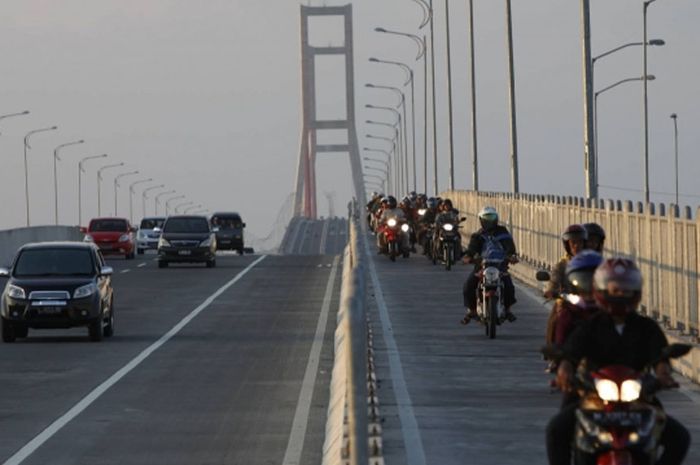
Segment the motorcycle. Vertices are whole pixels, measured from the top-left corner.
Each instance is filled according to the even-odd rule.
[[[496,338],[496,328],[506,320],[506,310],[504,302],[504,289],[503,278],[508,276],[507,263],[517,263],[517,257],[510,257],[509,259],[481,257],[481,269],[477,274],[478,280],[477,291],[477,314],[480,321],[485,327],[485,334],[491,339]]]
[[[450,271],[453,264],[457,262],[461,254],[461,247],[459,231],[459,224],[467,218],[463,218],[458,222],[450,222],[441,224],[437,237],[437,242],[434,246],[433,263],[436,264],[438,257],[444,264],[446,270]]]
[[[402,235],[409,233],[410,229],[409,225],[394,218],[389,218],[382,229],[387,249],[387,253],[391,261],[395,261],[397,256],[401,255],[405,258],[408,258],[410,253],[409,250],[403,247],[403,239]]]
[[[576,422],[573,451],[575,465],[610,465],[614,464],[635,465],[648,465],[656,462],[660,436],[664,429],[667,417],[662,407],[654,399],[654,395],[660,390],[664,388],[654,376],[647,372],[638,372],[624,365],[612,365],[589,371],[585,366],[579,367],[574,384],[581,398],[576,414]],[[671,344],[665,348],[662,359],[682,357],[690,351],[691,346],[686,344]],[[542,350],[548,358],[562,358],[562,352],[551,345]]]

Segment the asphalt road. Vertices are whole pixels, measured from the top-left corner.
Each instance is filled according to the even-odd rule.
[[[0,463],[51,464],[261,464],[320,463],[332,363],[332,343],[342,267],[332,256],[268,256],[258,262],[235,282],[230,282],[261,257],[228,255],[219,257],[215,270],[189,264],[158,270],[151,253],[136,260],[109,259],[114,268],[116,335],[100,343],[88,342],[86,329],[31,331],[28,339],[0,346]],[[110,386],[72,419],[70,411],[105,381]],[[159,340],[163,343],[110,385],[110,378]],[[197,308],[200,312],[169,339],[163,337]],[[25,460],[9,459],[21,449],[30,453]],[[49,437],[39,436],[53,422]]]
[[[286,254],[291,255],[341,255],[347,243],[347,233],[348,227],[346,218],[339,218],[313,220],[302,218],[295,218],[290,224],[280,249]]]
[[[381,289],[375,287],[371,320],[374,329],[375,359],[380,386],[379,398],[384,430],[384,456],[387,464],[522,465],[546,463],[544,440],[545,425],[558,408],[560,397],[549,392],[549,376],[542,371],[546,367],[537,350],[542,346],[548,309],[542,305],[542,300],[521,287],[517,289],[518,304],[513,308],[519,320],[499,327],[496,340],[487,340],[482,326],[473,322],[465,327],[458,323],[463,314],[461,288],[470,268],[459,264],[449,272],[418,255],[392,263],[384,256],[377,256],[372,246],[370,250]],[[700,388],[685,382],[683,390],[661,394],[668,411],[688,427],[696,442],[700,442]],[[700,464],[700,447],[695,445],[685,463]],[[382,299],[387,311],[382,310]]]

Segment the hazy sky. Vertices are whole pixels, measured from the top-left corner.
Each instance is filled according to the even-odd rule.
[[[28,130],[57,124],[60,130],[35,136],[29,156],[32,221],[36,224],[53,222],[52,149],[59,144],[84,137],[86,144],[63,150],[59,170],[60,220],[67,225],[77,223],[77,160],[88,155],[110,153],[109,162],[127,162],[125,171],[139,169],[143,176],[124,179],[124,183],[150,177],[211,210],[240,210],[254,234],[266,236],[283,202],[293,190],[300,133],[299,1],[282,0],[3,0],[0,6],[0,55],[3,61],[0,82],[0,115],[30,109],[32,115],[0,121],[0,196],[3,200],[0,229],[24,224],[22,138]],[[583,195],[583,146],[582,79],[579,0],[513,0],[520,155],[521,191]],[[649,49],[649,70],[657,79],[650,83],[651,161],[651,190],[669,192],[674,190],[672,112],[680,115],[681,193],[699,195],[697,148],[700,144],[699,31],[700,3],[696,0],[658,0],[649,10],[649,38],[663,38],[668,45]],[[504,0],[476,0],[478,112],[481,189],[506,191],[510,184]],[[423,14],[412,0],[360,0],[353,2],[355,9],[358,125],[364,139],[364,119],[383,117],[362,108],[365,103],[394,104],[392,95],[362,87],[365,82],[400,86],[403,78],[401,71],[366,62],[369,56],[409,62],[415,59],[415,45],[410,41],[373,32],[376,25],[415,33]],[[642,86],[635,81],[599,97],[601,184],[631,189],[642,189]],[[470,188],[466,0],[450,0],[454,81],[456,174],[458,188]],[[642,0],[592,0],[594,55],[642,37]],[[441,188],[446,187],[446,135],[444,0],[435,0]],[[596,72],[597,88],[642,74],[642,47],[633,47],[598,62]],[[318,160],[319,192],[336,191],[336,209],[341,211],[350,194],[346,156],[325,154]],[[319,79],[322,111],[331,116],[342,97],[332,95],[340,75],[325,66]],[[89,162],[84,185],[84,217],[96,215],[95,172],[103,160]],[[111,214],[114,170],[103,182],[103,205]],[[605,197],[638,199],[639,193],[601,189]],[[127,215],[127,187],[121,189],[119,214]],[[327,201],[320,195],[319,213],[327,214]],[[136,216],[141,214],[141,189],[137,189]],[[422,67],[416,63],[418,89],[422,88]],[[699,197],[684,197],[684,202],[696,206]],[[304,4],[343,4],[348,2],[315,1]],[[653,200],[670,201],[670,196],[653,195]],[[329,31],[327,42],[332,43],[336,34]],[[418,99],[418,113],[422,115],[422,98]]]

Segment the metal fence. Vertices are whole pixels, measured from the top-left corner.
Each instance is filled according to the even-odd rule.
[[[572,223],[598,222],[607,232],[605,255],[625,256],[635,260],[642,272],[645,282],[642,303],[642,311],[663,321],[669,329],[677,330],[686,335],[698,336],[698,296],[700,292],[700,283],[698,279],[700,240],[700,214],[692,218],[692,212],[688,207],[681,213],[677,207],[616,201],[593,201],[572,197],[454,191],[442,194],[442,198],[451,198],[456,208],[467,215],[465,231],[476,231],[478,227],[477,214],[483,206],[492,206],[498,210],[501,220],[513,233],[520,258],[532,266],[546,268],[557,262],[564,253],[560,237],[563,230]]]

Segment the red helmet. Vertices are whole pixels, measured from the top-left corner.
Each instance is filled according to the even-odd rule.
[[[635,310],[641,300],[642,282],[641,272],[632,260],[621,258],[611,258],[603,262],[596,270],[594,277],[594,294],[599,306],[604,310],[616,316],[623,316]]]
[[[563,245],[568,255],[573,255],[569,243],[570,240],[580,240],[584,243],[587,239],[587,232],[583,225],[577,224],[573,224],[568,226],[562,235],[562,239]]]

